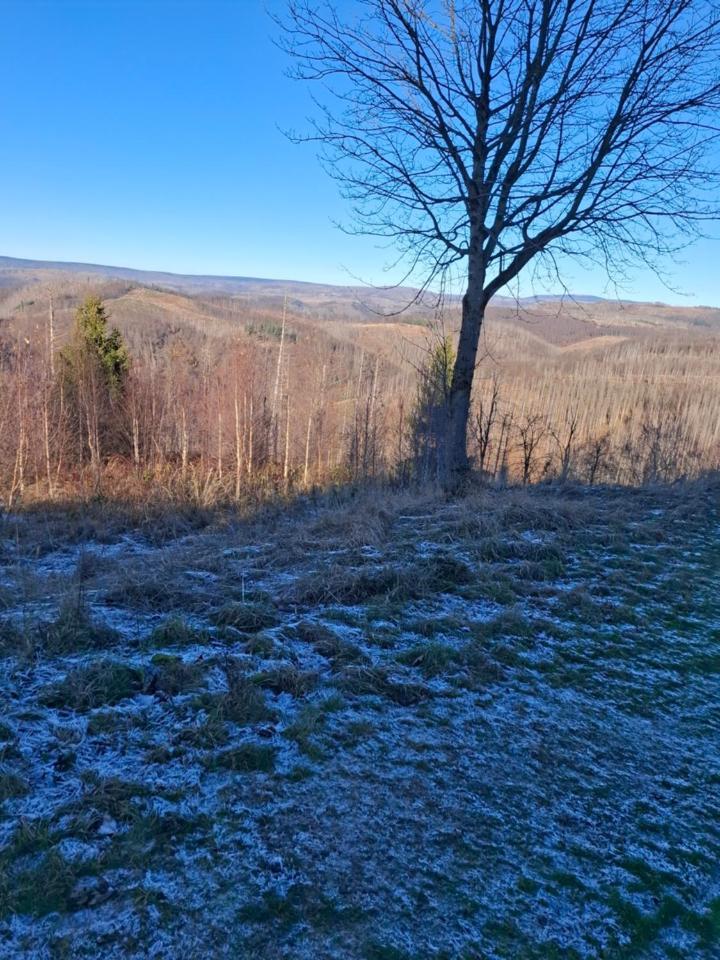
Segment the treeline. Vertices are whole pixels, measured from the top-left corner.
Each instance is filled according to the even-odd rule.
[[[693,394],[681,378],[668,378],[643,366],[641,377],[636,377],[627,363],[621,389],[606,393],[607,378],[597,361],[585,370],[586,376],[578,377],[578,364],[564,370],[555,366],[545,376],[526,361],[517,373],[508,365],[503,374],[494,369],[485,378],[481,367],[476,384],[469,430],[474,467],[483,478],[497,482],[534,483],[550,480],[588,484],[612,484],[641,485],[671,482],[720,468],[720,390],[716,378],[709,378],[706,392],[696,380]],[[451,337],[440,337],[419,372],[417,398],[411,414],[413,448],[402,465],[406,477],[419,475],[427,479],[442,476],[446,417],[454,355]]]
[[[0,391],[0,497],[8,509],[22,500],[102,496],[126,499],[161,498],[209,504],[247,500],[339,483],[381,479],[400,483],[431,482],[441,475],[453,353],[453,337],[438,336],[405,370],[369,350],[300,342],[285,311],[248,327],[243,336],[225,334],[212,348],[177,334],[160,351],[150,344],[128,346],[98,297],[90,297],[77,309],[70,333],[59,337],[51,300],[44,321],[32,334],[2,339]],[[697,380],[689,390],[687,378],[652,374],[643,353],[638,374],[632,356],[616,355],[620,376],[600,376],[596,361],[544,369],[486,361],[479,371],[471,422],[471,444],[477,473],[495,482],[533,483],[552,479],[592,484],[668,482],[720,466],[720,400],[716,386]]]
[[[0,387],[0,495],[7,508],[26,498],[60,499],[77,496],[160,497],[205,503],[239,500],[386,474],[392,465],[384,444],[391,433],[386,370],[379,359],[331,347],[317,351],[322,362],[310,365],[293,354],[297,338],[284,317],[269,337],[264,323],[261,336],[227,337],[211,347],[181,332],[161,351],[147,344],[132,355],[98,297],[89,297],[77,310],[68,342],[59,350],[51,305],[43,330],[2,342]]]

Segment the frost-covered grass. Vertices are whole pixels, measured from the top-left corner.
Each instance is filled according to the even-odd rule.
[[[662,491],[488,490],[451,503],[407,494],[304,506],[254,520],[164,524],[155,537],[149,524],[49,515],[6,519],[0,543],[0,956],[11,958],[393,958],[708,958],[720,955],[720,519],[720,488],[709,482]]]

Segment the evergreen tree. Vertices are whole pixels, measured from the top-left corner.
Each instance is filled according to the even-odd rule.
[[[129,366],[129,355],[121,334],[117,328],[108,329],[108,316],[101,300],[95,296],[88,296],[76,312],[74,336],[71,344],[63,353],[64,359],[72,365],[79,357],[95,359],[98,364],[107,388],[114,393],[121,391]]]
[[[455,353],[451,339],[444,335],[429,352],[423,367],[419,370],[419,380],[415,404],[410,421],[416,474],[423,480],[435,478],[440,479],[445,465],[445,444]]]
[[[125,440],[122,425],[122,399],[130,364],[129,354],[121,334],[116,328],[107,329],[109,318],[101,299],[90,295],[77,310],[71,342],[60,352],[60,375],[65,407],[71,427],[77,438],[80,462],[84,461],[88,454],[92,465],[97,471],[104,456],[121,451]]]

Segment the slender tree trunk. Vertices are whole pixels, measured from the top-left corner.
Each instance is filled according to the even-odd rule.
[[[139,472],[140,466],[140,449],[139,420],[134,407],[133,406],[132,424],[133,463],[136,472]]]
[[[61,377],[59,392],[59,403],[58,426],[61,441],[59,445],[59,451],[57,460],[55,477],[56,485],[60,483],[61,474],[63,463],[63,455],[65,435],[65,393],[63,380]]]
[[[235,388],[234,403],[235,425],[235,500],[239,502],[241,487],[242,446],[242,435],[240,427],[240,419],[238,399],[237,382]]]
[[[183,405],[181,412],[181,462],[182,476],[183,480],[186,478],[188,465],[188,439],[186,415],[185,407]]]
[[[249,417],[248,452],[247,455],[247,471],[248,477],[252,477],[253,471],[254,449],[254,424],[253,401],[252,394],[250,398]]]
[[[220,407],[220,401],[218,395],[217,428],[217,469],[218,479],[222,481],[223,473],[223,434],[222,413]]]
[[[467,447],[467,437],[471,398],[480,333],[484,319],[485,299],[483,294],[484,268],[480,253],[469,256],[468,273],[468,286],[463,299],[461,328],[449,399],[449,417],[446,458],[445,485],[452,489],[462,484],[470,469]],[[471,243],[479,251],[480,241],[477,236]]]
[[[54,497],[51,457],[50,443],[49,406],[48,389],[46,386],[43,399],[43,433],[45,461],[45,466],[48,488],[48,496],[51,501]]]
[[[303,479],[303,485],[306,489],[308,485],[309,471],[310,439],[311,435],[312,414],[310,414],[308,418],[306,435],[305,452]]]
[[[284,454],[283,477],[285,491],[287,492],[289,485],[289,460],[290,438],[290,410],[289,395],[288,397],[286,416],[285,445]]]
[[[272,425],[273,435],[272,439],[273,445],[273,458],[277,461],[277,449],[280,426],[279,421],[280,414],[279,409],[280,392],[283,357],[283,349],[285,336],[287,305],[287,294],[284,299],[283,307],[281,333],[278,352],[275,382],[273,394],[272,411]]]
[[[51,378],[54,379],[55,375],[55,344],[54,321],[54,302],[52,292],[49,297],[48,330],[48,349],[50,373]]]

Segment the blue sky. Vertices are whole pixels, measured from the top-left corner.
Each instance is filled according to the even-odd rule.
[[[311,147],[291,144],[280,130],[303,127],[311,106],[306,89],[285,77],[286,58],[271,42],[275,27],[259,0],[0,0],[0,254],[32,258],[72,260],[184,272],[244,275],[345,283],[358,278],[377,283],[388,282],[382,268],[392,257],[369,238],[346,237],[332,223],[347,215],[336,184],[321,170]],[[691,295],[683,298],[667,290],[650,274],[640,274],[624,293],[635,298],[720,305],[720,240],[699,242],[684,255],[685,262],[669,266],[674,285]],[[575,293],[606,293],[603,275],[573,270],[566,277]],[[282,7],[282,0],[270,0],[270,8]]]

